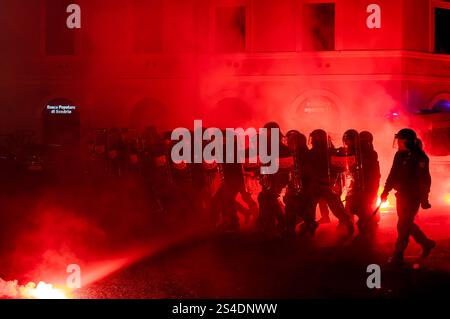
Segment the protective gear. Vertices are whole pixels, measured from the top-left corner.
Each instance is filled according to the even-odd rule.
[[[299,131],[295,130],[290,130],[286,135],[287,139],[287,143],[288,147],[292,150],[296,150],[300,148],[307,148],[307,143],[305,135],[301,134]]]
[[[307,181],[306,194],[311,199],[309,205],[306,216],[311,220],[315,220],[315,213],[317,204],[320,200],[324,200],[329,207],[331,211],[339,220],[340,224],[346,226],[349,234],[353,234],[354,228],[350,216],[347,214],[338,194],[333,192],[331,186],[331,181],[335,177],[330,175],[335,174],[330,169],[330,154],[332,150],[332,146],[328,138],[327,133],[323,130],[315,130],[310,135],[310,140],[312,147],[308,152],[305,167],[305,177]]]
[[[258,228],[265,232],[272,233],[277,230],[283,232],[285,229],[285,219],[279,198],[283,189],[288,184],[289,178],[289,166],[283,167],[285,162],[288,163],[291,158],[291,153],[288,147],[282,143],[281,139],[282,137],[280,132],[279,151],[279,169],[277,173],[271,175],[267,174],[262,174],[260,181],[262,189],[258,196],[259,210],[259,215],[257,221]],[[274,122],[269,122],[264,127],[268,129],[275,128],[279,129],[279,125]],[[271,143],[267,144],[269,153]]]
[[[373,143],[374,138],[372,134],[373,133],[371,133],[367,131],[361,131],[359,135],[361,145],[372,145]]]
[[[432,248],[430,244],[431,242],[414,222],[415,217],[418,213],[419,207],[429,208],[428,197],[430,190],[431,182],[431,178],[429,170],[429,160],[426,154],[418,148],[413,148],[406,151],[398,151],[395,156],[392,167],[386,182],[382,197],[383,199],[392,189],[396,190],[398,222],[397,227],[398,235],[395,247],[394,257],[398,260],[403,259],[403,254],[408,245],[409,237],[412,236],[418,244],[422,246],[427,256]],[[415,132],[409,129],[404,129],[397,133],[396,138],[404,139],[410,141],[417,139]]]
[[[275,128],[280,129],[280,127],[278,123],[274,122],[269,122],[265,124],[264,127],[264,128],[269,129]]]
[[[350,216],[357,215],[359,218],[358,223],[361,224],[361,221],[365,221],[369,212],[365,212],[362,206],[363,198],[363,187],[361,171],[362,171],[361,162],[359,138],[359,133],[355,130],[349,130],[344,133],[342,140],[343,142],[343,147],[336,149],[332,149],[330,158],[331,166],[331,170],[334,182],[332,186],[333,192],[339,197],[343,194],[345,194],[345,211]]]
[[[235,157],[233,163],[221,163],[217,164],[218,172],[220,179],[219,185],[217,190],[212,197],[211,204],[211,211],[215,224],[219,229],[229,231],[237,231],[240,227],[238,212],[244,215],[247,224],[257,209],[257,204],[252,198],[246,183],[246,177],[245,164],[238,163],[237,156],[237,143],[233,143],[235,147],[234,151]],[[235,199],[239,193],[242,199],[247,206],[246,208]],[[259,164],[251,166],[252,170],[259,170]],[[223,145],[225,153],[226,144],[225,140]],[[248,159],[246,155],[246,163]]]
[[[292,167],[290,168],[289,179],[285,196],[284,196],[283,200],[285,204],[286,224],[286,233],[289,238],[296,238],[295,230],[297,223],[297,217],[303,218],[305,228],[306,227],[313,233],[317,226],[314,220],[310,220],[306,215],[307,206],[309,199],[305,194],[304,189],[305,184],[304,177],[304,164],[308,150],[305,136],[296,130],[291,130],[286,134],[288,146],[291,152],[292,160]]]
[[[359,133],[355,130],[347,130],[343,136],[343,147],[333,151],[331,157],[331,170],[337,173],[333,188],[337,194],[345,193],[347,197],[364,191],[364,185],[362,171],[361,149],[359,139]]]
[[[415,146],[419,147],[418,145],[418,141],[416,132],[414,130],[407,128],[400,130],[395,136],[394,142],[397,140],[405,140],[405,145],[408,149],[412,150]]]
[[[394,255],[396,256],[403,257],[403,254],[407,247],[409,242],[409,236],[413,237],[416,242],[423,247],[427,247],[427,246],[430,241],[427,237],[421,230],[418,225],[414,223],[415,216],[417,215],[419,207],[419,202],[416,198],[412,198],[406,195],[402,195],[397,193],[396,195],[397,201],[397,210],[399,219],[397,225],[398,237],[395,246],[395,250]]]
[[[406,128],[401,130],[394,136],[399,139],[413,140],[417,138],[417,135],[414,130]]]
[[[357,143],[359,144],[359,134],[356,130],[352,129],[346,131],[343,136],[343,144],[346,146],[351,146],[355,147],[360,145],[354,145]]]
[[[310,134],[309,143],[312,147],[316,147],[327,146],[328,140],[328,135],[325,130],[320,129],[316,129],[318,130],[315,130]]]
[[[436,242],[432,240],[429,240],[426,244],[422,245],[422,251],[421,258],[425,258],[429,256],[431,252],[436,246]]]
[[[422,151],[413,152],[411,151],[398,151],[395,156],[391,171],[387,179],[383,193],[388,193],[394,188],[398,193],[417,197],[420,202],[428,201],[428,195],[430,191],[431,182],[431,178],[429,170],[429,160],[426,154]]]
[[[426,210],[431,208],[432,207],[428,200],[425,201],[421,203],[421,207]]]
[[[299,132],[295,130],[291,130],[286,134],[288,146],[291,152],[292,156],[292,165],[289,179],[288,190],[293,193],[300,193],[302,190],[302,174],[301,169],[302,161],[304,161],[304,158],[306,146],[306,137]]]
[[[373,144],[373,135],[367,131],[360,132],[360,149],[361,157],[362,177],[364,193],[363,194],[363,203],[364,210],[370,212],[368,222],[369,222],[368,226],[373,226],[375,227],[380,218],[378,212],[378,211],[374,214],[375,209],[377,205],[378,192],[380,184],[381,174],[380,165],[378,159],[378,154],[375,150]]]
[[[275,122],[269,122],[264,125],[265,130],[266,128],[270,137],[271,131],[271,129],[278,129],[280,138],[284,137],[284,136],[281,131],[279,124]]]

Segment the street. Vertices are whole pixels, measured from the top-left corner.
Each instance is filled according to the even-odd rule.
[[[419,263],[420,247],[412,241],[406,253],[407,266],[403,269],[395,269],[386,265],[394,246],[396,231],[396,215],[394,205],[382,210],[380,223],[375,237],[370,240],[358,237],[342,238],[336,228],[337,220],[333,218],[331,224],[321,225],[313,239],[298,239],[294,242],[283,239],[264,236],[255,232],[247,226],[239,233],[219,233],[209,225],[199,223],[200,216],[193,216],[177,221],[177,215],[162,220],[157,216],[148,213],[149,200],[139,183],[132,179],[88,186],[54,187],[38,186],[3,194],[2,205],[1,262],[0,277],[6,281],[17,280],[21,284],[43,281],[58,285],[66,284],[68,264],[78,264],[81,269],[82,289],[70,291],[70,297],[77,298],[310,298],[345,297],[368,298],[424,297],[432,298],[445,296],[450,286],[450,246],[448,206],[435,206],[430,210],[418,212],[417,222],[430,237],[437,241],[437,247],[427,260]],[[381,266],[381,289],[369,289],[366,284],[368,276],[367,267],[373,263]]]
[[[407,252],[408,267],[401,269],[391,268],[385,264],[393,248],[395,215],[391,212],[383,215],[377,238],[372,242],[356,238],[352,241],[339,244],[336,237],[332,235],[335,231],[335,224],[322,226],[312,242],[300,241],[293,243],[278,239],[269,239],[253,234],[225,234],[201,238],[181,243],[143,260],[106,278],[81,289],[75,296],[82,298],[280,298],[339,298],[343,297],[366,298],[377,298],[416,297],[437,298],[446,296],[450,283],[450,251],[448,234],[441,231],[450,220],[443,210],[440,214],[435,211],[423,213],[419,222],[428,233],[438,241],[438,246],[428,260],[418,265],[416,256],[420,255],[420,249],[414,242]],[[368,265],[376,263],[382,267],[382,288],[373,290],[367,287],[366,280],[369,275],[366,271]]]

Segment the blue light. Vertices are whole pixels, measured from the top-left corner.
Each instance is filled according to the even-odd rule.
[[[450,112],[450,101],[445,100],[441,100],[434,104],[434,105],[432,109],[435,111],[444,112]]]

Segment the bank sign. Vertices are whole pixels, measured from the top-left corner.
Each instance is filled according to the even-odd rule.
[[[48,114],[57,115],[70,115],[74,113],[77,110],[77,106],[67,105],[47,105],[46,109]]]

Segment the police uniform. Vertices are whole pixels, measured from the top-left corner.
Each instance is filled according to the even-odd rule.
[[[295,230],[297,223],[297,217],[300,217],[303,221],[300,230],[301,233],[308,232],[313,235],[318,225],[315,220],[315,216],[311,216],[306,213],[308,209],[308,204],[310,199],[305,190],[308,182],[304,171],[306,158],[308,151],[306,143],[306,137],[297,131],[293,130],[287,133],[288,141],[288,145],[291,149],[292,165],[290,168],[290,177],[283,200],[285,204],[286,228],[286,235],[290,238],[295,238],[296,235]]]
[[[340,199],[339,194],[333,192],[330,182],[330,156],[327,141],[327,134],[322,130],[317,130],[311,133],[313,144],[307,155],[306,166],[305,172],[308,174],[308,188],[307,192],[311,198],[309,205],[308,214],[309,218],[315,218],[315,213],[317,205],[320,200],[324,200],[327,204],[334,215],[338,218],[340,225],[346,226],[350,235],[354,232],[354,227],[350,217],[346,212],[343,204]],[[317,138],[317,142],[313,141]]]
[[[261,175],[260,181],[262,189],[258,196],[259,210],[259,215],[257,221],[257,225],[260,230],[270,233],[276,231],[277,227],[279,231],[284,231],[285,227],[285,218],[280,200],[280,196],[282,191],[286,186],[289,180],[289,168],[284,166],[285,162],[292,158],[289,148],[283,144],[280,137],[279,146],[279,158],[277,159],[279,163],[279,169],[277,173],[273,174],[265,174]],[[265,125],[265,128],[269,130],[274,129],[279,129],[279,125],[273,121]],[[267,140],[268,145],[267,146],[269,153],[271,152],[270,148],[271,144],[269,140]]]
[[[416,140],[415,133],[411,130],[404,129],[397,134],[397,138],[402,139],[407,139],[409,144],[408,150],[399,150],[395,155],[392,167],[386,182],[382,197],[384,200],[392,189],[396,190],[398,221],[397,227],[398,235],[394,251],[393,261],[403,261],[403,254],[407,247],[409,241],[409,237],[412,236],[416,242],[422,246],[423,250],[422,257],[426,257],[435,245],[434,241],[429,240],[414,221],[420,206],[426,209],[431,207],[428,202],[428,197],[430,190],[431,182],[431,178],[429,170],[429,159],[425,153],[418,147],[413,146]]]
[[[379,160],[378,159],[378,153],[374,150],[373,143],[373,137],[371,133],[365,131],[360,133],[361,147],[361,157],[362,171],[364,186],[363,202],[362,203],[364,211],[369,213],[367,223],[362,225],[364,229],[370,232],[375,229],[379,219],[379,215],[373,217],[373,213],[376,208],[377,203],[379,186],[381,177]]]
[[[262,180],[262,189],[258,196],[258,201],[260,209],[258,219],[258,226],[263,230],[269,232],[275,230],[275,225],[279,230],[283,231],[285,226],[285,218],[281,204],[279,199],[282,191],[288,183],[289,179],[289,165],[285,166],[282,164],[291,159],[291,155],[289,149],[284,145],[280,143],[279,156],[279,169],[277,173],[265,175],[261,176]]]
[[[241,192],[244,187],[244,180],[241,163],[226,163],[224,164],[220,164],[222,182],[217,191],[213,196],[211,206],[212,214],[215,220],[215,223],[225,230],[230,230],[235,231],[239,230],[240,226],[238,214],[238,206],[236,201],[236,197],[239,192]]]
[[[366,187],[366,175],[368,169],[372,169],[373,163],[373,153],[365,152],[363,157],[359,135],[359,133],[352,129],[345,132],[343,139],[344,147],[338,149],[332,156],[332,165],[338,173],[338,188],[345,192],[345,208],[348,214],[358,216],[358,223],[359,234],[366,234],[370,228],[371,220],[373,209],[371,210],[368,204],[368,193]],[[365,165],[369,165],[366,169]]]

